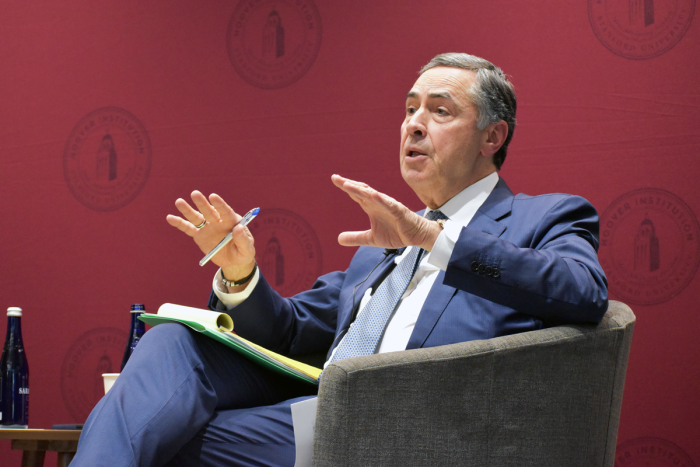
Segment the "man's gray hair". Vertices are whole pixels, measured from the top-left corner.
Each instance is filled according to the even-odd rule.
[[[464,53],[445,53],[436,56],[420,70],[419,75],[434,67],[448,67],[461,68],[474,71],[476,75],[476,79],[468,97],[477,110],[477,126],[482,131],[489,123],[496,123],[502,120],[508,124],[508,134],[504,143],[494,155],[494,163],[499,171],[506,157],[507,148],[512,138],[516,122],[516,98],[513,86],[501,69],[484,59]]]

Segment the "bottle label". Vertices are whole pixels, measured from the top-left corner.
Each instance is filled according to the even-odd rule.
[[[29,395],[28,376],[20,374],[16,372],[10,371],[8,375],[7,371],[0,380],[0,391],[1,395],[0,406],[0,426],[28,426],[28,403]]]

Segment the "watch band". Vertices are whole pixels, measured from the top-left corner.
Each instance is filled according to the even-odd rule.
[[[246,283],[253,278],[256,272],[258,267],[256,261],[254,267],[251,273],[247,276],[237,281],[230,281],[226,279],[223,273],[223,270],[221,270],[221,276],[223,284],[228,287],[232,287],[242,285]]]

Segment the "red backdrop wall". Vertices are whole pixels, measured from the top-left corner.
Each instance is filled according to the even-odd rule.
[[[215,266],[198,267],[201,254],[189,239],[165,223],[176,199],[196,190],[219,193],[241,212],[260,205],[263,215],[253,223],[260,253],[276,239],[286,260],[277,287],[288,294],[310,286],[317,274],[345,267],[354,251],[337,245],[338,232],[366,228],[364,213],[329,182],[332,173],[362,180],[417,209],[423,207],[398,174],[398,145],[405,95],[421,66],[438,52],[465,51],[490,59],[512,76],[519,96],[518,126],[502,175],[516,193],[569,192],[587,197],[598,209],[602,220],[601,259],[611,282],[611,297],[630,304],[638,318],[629,365],[618,444],[618,465],[700,465],[700,427],[697,268],[700,251],[698,162],[700,97],[697,86],[700,35],[693,0],[421,1],[236,0],[124,2],[63,1],[1,2],[0,43],[0,306],[22,306],[24,340],[31,370],[30,424],[34,427],[83,422],[101,394],[100,372],[118,371],[129,322],[129,304],[141,301],[152,312],[164,301],[204,307]],[[19,455],[0,443],[2,465],[19,465]]]

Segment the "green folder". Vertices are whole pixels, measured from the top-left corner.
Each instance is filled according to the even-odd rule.
[[[305,364],[268,350],[249,341],[232,332],[233,322],[228,314],[170,304],[164,304],[159,309],[157,314],[144,313],[139,316],[140,320],[152,326],[164,323],[174,322],[182,324],[219,342],[235,350],[251,360],[275,371],[294,377],[312,384],[318,384],[318,379],[322,370]]]

